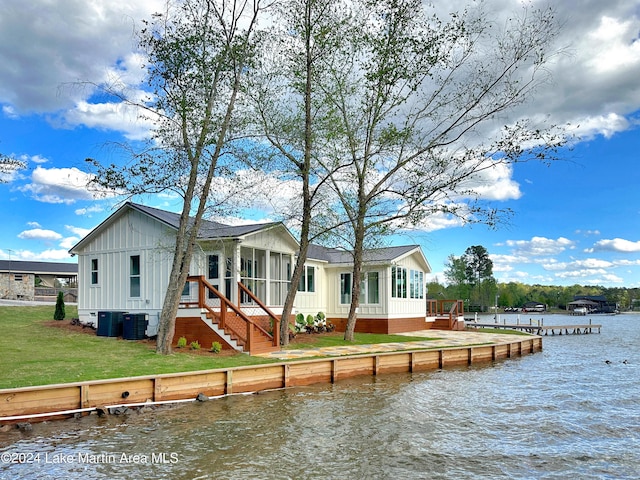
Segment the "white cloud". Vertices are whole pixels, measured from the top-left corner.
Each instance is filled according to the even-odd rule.
[[[2,111],[6,117],[13,119],[16,119],[20,117],[16,114],[16,113],[14,108],[9,105],[5,105],[2,107]]]
[[[62,235],[54,231],[36,228],[30,230],[26,230],[17,235],[20,239],[36,240],[44,240],[53,241],[61,239]]]
[[[50,161],[46,158],[38,154],[34,155],[29,155],[23,154],[18,157],[18,159],[26,164],[31,163],[41,164],[49,162]]]
[[[481,171],[470,180],[463,185],[463,188],[467,188],[473,191],[482,199],[489,200],[502,201],[514,199],[519,199],[522,195],[519,184],[512,179],[513,169],[511,165],[503,164],[497,164]]]
[[[569,278],[585,278],[590,277],[596,275],[603,275],[607,273],[605,269],[581,269],[579,270],[570,270],[557,273],[554,275],[558,278],[566,279]]]
[[[620,132],[628,129],[631,124],[624,116],[616,113],[609,113],[601,115],[583,117],[574,119],[575,125],[569,128],[569,131],[579,137],[585,139],[591,138],[598,134],[600,134],[607,138],[612,137],[616,132]]]
[[[640,42],[628,40],[638,36],[637,19],[618,19],[605,15],[600,18],[600,25],[587,36],[587,41],[592,45],[594,53],[587,64],[599,73],[614,73],[640,63]]]
[[[640,266],[640,259],[638,260],[617,260],[613,263],[618,266]]]
[[[438,212],[431,215],[418,225],[415,227],[418,229],[425,232],[431,232],[439,230],[464,226],[464,220],[460,217],[447,214],[440,212]]]
[[[69,225],[65,225],[66,229],[74,234],[74,236],[80,237],[84,237],[90,233],[92,229],[83,228],[81,227],[77,227]]]
[[[93,128],[123,132],[124,136],[131,140],[141,140],[149,137],[149,132],[153,124],[150,120],[141,118],[137,109],[122,103],[90,103],[86,101],[80,101],[74,108],[67,111],[64,115],[65,122],[71,125],[82,125]]]
[[[65,248],[67,251],[77,244],[81,239],[82,238],[76,237],[68,237],[63,239],[60,243],[60,247]]]
[[[504,243],[509,247],[513,247],[515,252],[521,256],[527,256],[531,255],[535,256],[550,255],[556,255],[566,250],[566,249],[574,247],[574,242],[564,237],[560,237],[554,240],[544,237],[539,237],[535,236],[530,240],[508,240]]]
[[[47,261],[56,262],[70,260],[71,257],[67,250],[61,249],[48,249],[38,253],[28,250],[18,250],[12,251],[10,257],[15,260],[34,261]],[[0,257],[9,258],[6,254],[0,254]]]
[[[36,200],[46,203],[58,203],[71,204],[78,200],[90,200],[96,198],[101,198],[114,195],[114,192],[99,192],[91,190],[89,184],[93,176],[74,167],[70,168],[51,168],[49,169],[39,166],[32,172],[31,183],[17,189],[24,192],[30,192]]]
[[[596,277],[586,280],[585,283],[593,285],[606,285],[615,283],[619,284],[624,283],[624,279],[614,274],[605,274],[598,277]]]
[[[612,239],[604,239],[595,243],[592,248],[586,250],[588,253],[598,251],[611,251],[623,253],[635,253],[640,252],[640,241],[631,241],[619,238]]]
[[[76,209],[74,213],[79,216],[90,216],[90,214],[95,213],[100,213],[104,211],[104,207],[103,207],[99,205],[92,205],[94,206]]]
[[[107,2],[76,0],[61,0],[54,2],[46,0],[3,0],[3,13],[0,17],[0,65],[10,65],[12,68],[0,68],[0,102],[6,105],[5,109],[15,114],[59,111],[70,107],[91,94],[91,89],[77,88],[60,89],[61,85],[82,81],[99,83],[108,78],[115,65],[120,64],[120,71],[132,66],[128,58],[135,43],[134,28],[141,19],[150,17],[151,13],[162,10],[163,0],[111,0]]]
[[[592,235],[597,236],[598,236],[602,233],[598,230],[576,230],[575,234],[582,234],[586,236]]]

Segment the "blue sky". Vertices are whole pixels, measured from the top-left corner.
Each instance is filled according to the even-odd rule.
[[[417,230],[395,239],[394,243],[420,243],[432,267],[434,278],[444,281],[443,271],[448,255],[461,255],[470,245],[483,245],[492,256],[496,280],[551,285],[590,284],[640,288],[640,170],[638,166],[640,106],[640,3],[630,0],[559,1],[558,15],[565,23],[557,45],[565,52],[550,65],[553,81],[518,113],[538,118],[544,115],[557,124],[569,123],[580,141],[551,166],[524,163],[487,181],[497,206],[512,208],[514,215],[509,224],[492,231],[480,225],[463,227],[436,217],[422,231]],[[161,0],[83,2],[75,0],[32,1],[5,0],[0,18],[0,152],[26,161],[27,168],[3,177],[0,192],[2,234],[0,238],[0,259],[72,261],[67,250],[112,212],[117,199],[96,199],[85,188],[88,172],[84,159],[90,157],[111,161],[112,153],[107,142],[135,141],[145,135],[146,125],[135,122],[135,115],[114,103],[100,103],[89,90],[71,86],[75,81],[88,80],[98,83],[116,75],[134,87],[142,80],[141,59],[134,51],[133,24],[161,8]],[[519,4],[511,0],[487,0],[497,22]],[[151,197],[136,200],[152,206],[176,210],[180,202],[170,197]]]

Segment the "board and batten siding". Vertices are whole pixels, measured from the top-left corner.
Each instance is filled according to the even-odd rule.
[[[82,251],[78,252],[79,284],[78,312],[81,322],[93,322],[96,326],[98,311],[126,311],[132,313],[142,312],[149,314],[149,327],[148,334],[154,334],[168,282],[175,239],[175,231],[151,218],[134,210],[129,210],[117,218],[83,247]],[[130,258],[135,255],[140,255],[140,297],[130,297]],[[92,284],[92,260],[98,260],[98,284]]]
[[[426,291],[423,299],[412,299],[408,293],[406,298],[392,298],[391,293],[391,267],[389,267],[387,280],[384,287],[387,289],[386,296],[389,302],[389,318],[405,318],[426,317]],[[424,268],[418,260],[418,253],[413,254],[402,258],[394,262],[394,266],[399,267],[406,268],[408,273],[412,270],[423,272],[423,289],[425,284],[427,272],[424,271]]]
[[[256,248],[261,250],[284,253],[292,255],[296,255],[298,248],[294,240],[287,235],[286,237],[282,234],[284,227],[279,226],[270,229],[257,232],[247,236],[248,237],[242,239],[241,244],[242,247]]]
[[[378,266],[365,266],[362,270],[363,274],[370,272],[378,272],[379,278],[379,303],[375,304],[369,304],[361,300],[358,312],[358,317],[375,318],[388,318],[388,299],[389,293],[388,284],[390,284],[390,271],[388,267],[383,265]],[[327,316],[333,318],[347,318],[350,307],[349,303],[346,304],[340,303],[340,283],[342,273],[347,273],[352,274],[354,268],[350,267],[327,268],[325,274],[327,289],[327,293],[325,305],[327,306]]]
[[[395,260],[393,264],[363,265],[363,274],[370,272],[378,272],[379,278],[379,304],[370,304],[361,300],[357,315],[362,318],[379,319],[392,319],[426,317],[426,298],[419,299],[405,298],[392,298],[391,284],[392,280],[392,266],[406,268],[408,272],[412,270],[423,272],[423,288],[426,275],[423,264],[417,252]],[[345,273],[352,273],[352,266],[334,267],[325,268],[324,276],[327,294],[325,302],[327,316],[334,318],[347,318],[350,305],[340,303],[340,274]]]
[[[305,262],[305,267],[313,267],[315,270],[315,292],[301,291],[297,291],[296,294],[293,311],[294,314],[301,313],[306,316],[309,315],[315,315],[321,311],[327,315],[326,306],[328,303],[328,281],[326,271],[326,262],[316,261],[309,259]]]

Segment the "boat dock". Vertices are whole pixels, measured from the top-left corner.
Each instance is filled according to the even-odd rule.
[[[465,321],[465,326],[476,328],[484,328],[507,329],[519,330],[538,335],[548,335],[550,331],[552,335],[558,334],[559,335],[600,333],[602,325],[598,324],[594,324],[589,319],[589,324],[567,325],[545,325],[541,322],[525,324],[520,323],[512,324],[502,323],[479,323],[472,320],[470,321]]]

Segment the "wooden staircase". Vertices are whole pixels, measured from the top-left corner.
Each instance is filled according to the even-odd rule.
[[[236,349],[243,351],[247,351],[246,346],[246,337],[242,337],[236,332],[240,332],[245,329],[246,321],[241,317],[232,311],[228,311],[226,315],[226,328],[222,329],[239,348]],[[273,337],[259,327],[255,332],[251,341],[250,354],[266,353],[280,349],[273,346]],[[208,310],[205,315],[209,322],[218,326],[219,324],[219,316],[212,315]]]
[[[462,300],[451,300],[444,299],[440,300],[427,300],[427,316],[435,319],[431,327],[432,329],[447,330],[465,330],[466,327],[463,319],[464,305]]]
[[[279,318],[274,314],[242,284],[238,284],[238,298],[250,298],[252,310],[259,309],[261,314],[259,318],[253,318],[247,315],[240,306],[235,305],[223,295],[202,276],[190,276],[186,281],[196,283],[198,287],[198,297],[196,302],[181,302],[181,308],[199,308],[201,321],[215,332],[215,336],[219,341],[236,350],[251,354],[265,353],[279,350]],[[266,318],[271,324],[276,335],[270,334],[259,319]],[[213,332],[209,335],[205,335],[208,342],[213,336]]]

